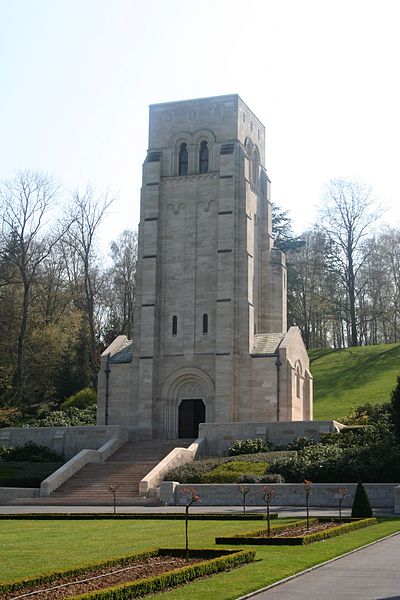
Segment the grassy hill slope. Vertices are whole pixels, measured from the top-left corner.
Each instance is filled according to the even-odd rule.
[[[314,378],[314,420],[333,419],[340,420],[341,417],[347,414],[355,407],[368,402],[372,404],[383,403],[390,400],[390,394],[396,384],[397,375],[400,374],[400,344],[391,344],[333,350],[329,349],[310,351],[310,368]]]

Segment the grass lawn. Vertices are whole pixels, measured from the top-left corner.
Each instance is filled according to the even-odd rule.
[[[154,547],[182,547],[184,540],[184,522],[151,520],[135,521],[28,521],[8,520],[0,522],[0,581],[5,582],[132,553]],[[381,519],[378,525],[363,529],[305,547],[256,547],[257,562],[226,573],[222,573],[161,594],[170,600],[188,599],[202,600],[207,593],[220,600],[232,599],[379,538],[400,530],[400,519]],[[259,529],[255,522],[244,521],[194,521],[190,523],[190,538],[194,547],[222,547],[214,544],[214,536],[231,534]],[[280,524],[289,521],[281,519]]]
[[[230,462],[219,465],[210,471],[205,478],[205,483],[233,483],[237,482],[239,477],[243,475],[252,475],[261,476],[265,474],[267,464],[265,461],[261,462],[237,461]]]
[[[358,405],[368,403],[377,404],[389,401],[391,392],[396,385],[396,378],[400,373],[400,344],[392,344],[350,348],[335,351],[330,349],[310,351],[310,368],[314,378],[314,419],[318,420],[329,419],[339,419]]]

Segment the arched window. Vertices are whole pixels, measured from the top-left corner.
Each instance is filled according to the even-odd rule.
[[[186,143],[182,143],[180,147],[179,156],[179,167],[178,172],[180,176],[183,175],[187,175],[188,173],[188,156],[187,145]]]
[[[206,314],[203,314],[203,335],[208,334],[208,314],[204,313]]]
[[[202,141],[200,146],[199,161],[199,172],[202,173],[206,173],[208,172],[209,164],[209,153],[207,141]]]
[[[172,320],[172,335],[175,336],[177,335],[177,316],[175,315],[173,315]]]

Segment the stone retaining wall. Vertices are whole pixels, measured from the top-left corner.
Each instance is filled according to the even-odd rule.
[[[201,505],[210,506],[237,506],[242,504],[243,497],[239,490],[241,485],[246,485],[251,488],[246,497],[246,504],[250,506],[264,505],[262,498],[262,489],[265,485],[276,490],[274,504],[282,506],[305,506],[304,486],[300,483],[276,484],[182,484],[175,482],[162,482],[160,490],[160,499],[163,504],[172,505],[180,505],[184,504],[183,488],[193,487],[199,494],[201,499]],[[309,501],[310,507],[338,507],[338,501],[337,492],[338,488],[346,488],[350,491],[343,501],[343,507],[348,507],[352,505],[357,483],[328,483],[326,484],[313,484],[312,491]],[[385,508],[400,511],[400,502],[394,499],[400,494],[400,486],[396,483],[371,483],[364,484],[373,508]]]
[[[226,455],[229,447],[233,445],[236,440],[241,440],[258,438],[276,445],[286,446],[291,441],[298,436],[310,437],[318,441],[323,433],[338,432],[344,426],[333,420],[325,421],[304,421],[270,422],[235,422],[213,423],[201,423],[199,427],[199,437],[206,438],[206,455]]]
[[[33,442],[37,444],[42,445],[63,455],[68,460],[79,452],[84,449],[91,449],[96,450],[112,438],[119,438],[123,437],[127,440],[130,432],[125,428],[120,426],[77,426],[75,427],[25,427],[5,428],[0,430],[0,446],[9,447],[14,447],[23,445],[28,442]]]

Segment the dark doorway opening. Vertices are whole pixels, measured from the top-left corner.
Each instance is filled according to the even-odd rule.
[[[204,402],[200,399],[183,399],[179,407],[179,432],[178,434],[179,438],[198,438],[199,424],[205,422],[205,407]]]

